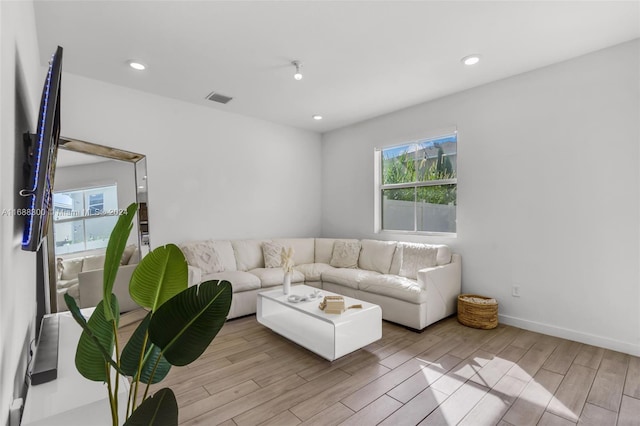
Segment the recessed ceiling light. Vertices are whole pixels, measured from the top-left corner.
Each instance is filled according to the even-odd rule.
[[[312,117],[313,119],[318,121],[323,119],[324,118],[320,115],[313,115]]]
[[[141,71],[146,69],[146,65],[143,64],[143,63],[133,60],[129,60],[128,63],[130,67],[136,70]]]
[[[465,57],[461,59],[461,62],[465,65],[469,66],[477,64],[480,60],[480,56],[476,54],[474,54]]]

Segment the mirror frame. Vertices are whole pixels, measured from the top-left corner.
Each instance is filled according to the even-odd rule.
[[[142,256],[142,249],[145,245],[150,247],[148,221],[148,192],[146,159],[145,155],[71,138],[60,136],[58,145],[58,149],[102,157],[131,163],[134,167],[134,176],[136,188],[136,201],[139,205],[138,214],[138,247]],[[57,278],[55,251],[55,244],[53,232],[53,224],[50,222],[47,237],[47,251],[50,309],[53,313],[58,311],[56,282]],[[141,207],[144,202],[144,209]]]

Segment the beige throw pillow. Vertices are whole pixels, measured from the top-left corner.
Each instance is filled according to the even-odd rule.
[[[193,242],[181,245],[179,247],[183,253],[189,265],[201,269],[203,275],[219,272],[222,272],[224,269],[220,260],[216,252],[214,251],[212,246],[206,242],[203,241],[199,242]]]
[[[280,243],[272,242],[264,242],[262,246],[263,254],[264,258],[265,268],[278,268],[282,266],[282,260],[281,255],[283,247]]]
[[[359,241],[336,241],[334,244],[332,256],[330,263],[330,265],[334,267],[351,268],[357,268],[361,245]]]
[[[424,244],[404,243],[400,243],[402,250],[402,258],[399,275],[405,277],[413,279],[417,279],[417,272],[422,269],[436,266],[436,257],[438,249],[432,246]]]

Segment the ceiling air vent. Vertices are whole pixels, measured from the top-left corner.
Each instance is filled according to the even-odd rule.
[[[206,99],[212,101],[224,104],[226,104],[234,98],[230,97],[229,97],[216,92],[211,92],[210,94],[206,96]]]

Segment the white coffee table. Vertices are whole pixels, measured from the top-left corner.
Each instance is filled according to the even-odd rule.
[[[324,296],[337,294],[321,290],[322,297],[310,301],[295,303],[289,302],[281,289],[276,289],[259,293],[257,300],[257,321],[286,338],[302,346],[328,360],[332,361],[378,340],[382,337],[382,323],[381,308],[377,305],[344,296],[346,306],[361,304],[363,309],[352,308],[341,314],[327,314],[319,309],[319,304]],[[304,285],[292,286],[291,294],[304,296],[314,293],[315,288]]]

